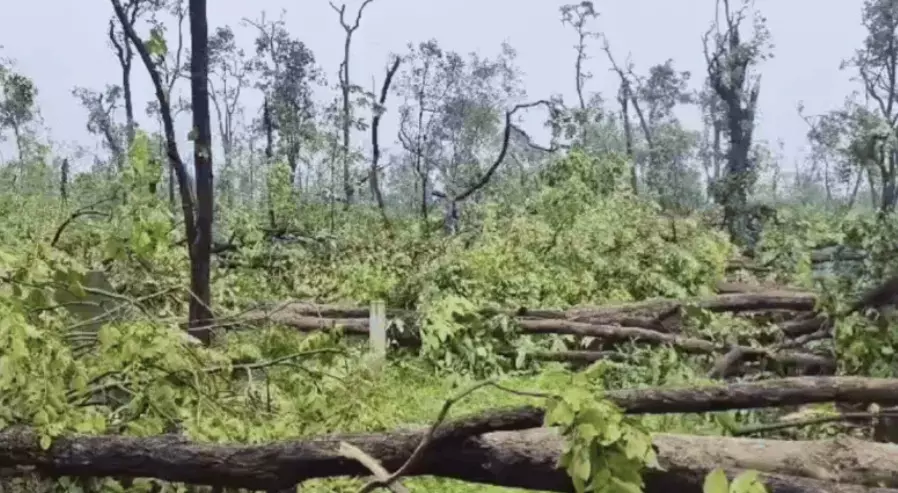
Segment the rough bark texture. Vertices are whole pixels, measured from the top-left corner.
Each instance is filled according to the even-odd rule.
[[[257,446],[233,446],[198,444],[170,437],[140,438],[109,436],[58,438],[47,452],[40,449],[37,436],[26,428],[16,428],[0,434],[0,466],[32,466],[47,475],[149,477],[172,481],[265,490],[288,487],[308,479],[351,475],[362,476],[369,474],[361,465],[338,454],[340,440],[353,444],[382,463],[387,470],[396,470],[407,460],[422,437],[423,431],[382,434],[335,436]],[[760,470],[770,492],[898,493],[897,489],[864,487],[877,482],[894,486],[898,477],[898,447],[843,439],[832,441],[792,442],[670,435],[657,435],[655,444],[663,471],[646,471],[646,493],[700,490],[704,475],[716,466],[724,467],[731,475],[745,469]],[[562,492],[573,491],[567,474],[555,467],[564,440],[552,429],[534,429],[515,432],[499,432],[460,439],[439,440],[433,443],[409,475],[434,475],[496,485]]]
[[[640,311],[638,317],[647,321],[644,326],[657,325],[656,319],[643,318],[645,307],[629,307],[622,309],[616,307],[602,310],[582,309],[554,313],[559,318],[517,318],[521,331],[528,334],[563,334],[595,338],[605,344],[623,343],[634,341],[646,344],[660,345],[667,344],[685,352],[699,354],[725,353],[737,348],[744,360],[764,359],[794,367],[824,369],[823,374],[835,369],[835,362],[830,358],[798,351],[782,349],[775,351],[757,347],[725,345],[702,339],[687,337],[642,327],[623,326],[614,324],[630,322],[636,319],[630,315],[630,311]],[[293,302],[283,304],[269,311],[254,311],[241,320],[252,324],[277,323],[303,331],[323,330],[339,326],[348,334],[366,335],[368,331],[368,308],[346,307]],[[804,292],[791,297],[765,294],[759,295],[727,295],[727,299],[721,300],[719,296],[701,303],[710,309],[745,310],[754,309],[760,306],[807,306],[809,298]],[[653,302],[648,311],[661,312],[679,309],[677,302],[665,303]],[[389,310],[387,315],[411,319],[415,316],[412,311]],[[414,334],[407,334],[407,343],[414,344]],[[583,362],[583,354],[571,357]],[[819,323],[815,322],[807,327],[819,327]],[[540,311],[542,315],[549,316],[549,311]],[[578,322],[584,318],[592,322]],[[804,331],[794,331],[800,335]]]
[[[748,358],[767,358],[780,363],[805,366],[817,365],[821,367],[834,368],[835,364],[832,360],[821,356],[793,351],[781,351],[775,352],[762,348],[718,344],[704,339],[684,337],[641,328],[554,320],[521,320],[519,323],[523,332],[531,334],[563,334],[594,337],[606,342],[624,342],[633,341],[657,345],[668,344],[684,352],[702,354],[726,352],[736,347]]]
[[[625,319],[650,320],[675,316],[678,309],[689,305],[719,313],[727,312],[738,313],[770,310],[812,311],[815,307],[816,295],[808,292],[784,290],[771,290],[769,291],[731,293],[702,298],[680,300],[660,299],[597,307],[576,307],[565,310],[532,309],[524,307],[506,312],[510,315],[532,319],[561,319],[598,324],[622,324]],[[273,314],[285,312],[300,315],[327,318],[366,318],[369,313],[369,307],[320,304],[305,302],[285,302],[274,306],[264,313]],[[392,317],[403,317],[414,316],[414,311],[391,309],[386,313]],[[645,328],[657,328],[653,326]]]
[[[189,324],[191,328],[199,328],[208,325],[214,318],[211,309],[211,288],[210,284],[211,266],[212,227],[214,212],[214,195],[211,126],[208,86],[209,61],[208,56],[208,25],[206,0],[189,0],[189,12],[191,36],[191,97],[194,137],[194,163],[196,182],[196,231],[188,246],[191,265],[189,307]],[[200,339],[208,345],[211,341],[211,332],[207,330],[199,333]]]
[[[678,308],[689,305],[715,312],[736,312],[754,311],[768,309],[785,309],[799,311],[809,311],[814,309],[816,301],[816,295],[810,292],[792,291],[772,291],[723,294],[711,297],[688,300],[672,300],[666,299],[650,300],[613,306],[591,308],[587,307],[570,310],[573,319],[580,321],[593,321],[612,314],[623,312],[651,317],[655,317],[673,312]]]
[[[606,391],[605,397],[614,402],[627,413],[638,414],[692,413],[721,411],[737,409],[753,409],[779,407],[826,402],[887,404],[895,401],[898,394],[898,379],[890,379],[855,377],[793,377],[748,383],[724,384],[682,388],[657,388]],[[543,409],[530,406],[496,410],[454,421],[454,430],[468,430],[468,435],[497,431],[517,430],[539,427],[543,421]]]
[[[345,439],[381,461],[391,471],[401,466],[420,440],[420,432],[341,437],[249,447],[192,444],[176,436],[146,439],[107,436],[58,439],[49,451],[41,451],[36,436],[28,429],[12,428],[0,435],[0,467],[31,465],[50,475],[139,477],[148,476],[166,480],[262,489],[283,488],[308,478],[367,474],[360,466],[336,454],[337,439]],[[832,479],[897,483],[898,446],[846,441],[801,443],[705,437],[662,437],[656,445],[669,470],[647,474],[648,492],[688,491],[700,484],[707,470],[721,464],[736,470],[750,468],[770,472],[769,485],[774,492],[856,492],[873,490],[834,484]],[[471,481],[546,490],[567,491],[571,488],[564,474],[553,469],[556,448],[544,439],[528,439],[525,434],[494,435],[505,438],[475,437],[499,431],[518,431],[542,426],[544,409],[526,407],[491,411],[450,421],[436,430],[431,449],[413,473],[443,476]],[[898,396],[898,379],[877,379],[853,377],[782,378],[763,382],[676,389],[647,389],[608,391],[605,396],[629,413],[700,412],[795,405],[817,402],[888,402]]]

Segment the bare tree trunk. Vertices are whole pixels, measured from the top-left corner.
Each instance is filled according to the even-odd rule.
[[[383,197],[379,183],[379,173],[378,164],[380,155],[379,136],[379,126],[384,107],[392,80],[399,67],[402,59],[396,56],[393,63],[387,70],[386,76],[381,89],[380,99],[375,104],[371,127],[372,143],[372,157],[370,173],[369,177],[371,190],[380,211],[385,228],[389,229],[391,225],[387,214]]]
[[[622,124],[624,129],[625,143],[625,152],[632,164],[631,175],[631,184],[634,194],[638,194],[638,168],[634,152],[632,129],[629,114],[629,97],[624,93],[625,89],[622,83],[619,93],[618,99],[621,106]]]
[[[881,213],[886,214],[891,212],[895,209],[896,199],[898,197],[896,193],[896,152],[889,152],[886,165],[883,167],[882,180]]]
[[[206,0],[189,0],[189,11],[191,38],[191,89],[193,124],[195,132],[194,147],[197,205],[196,236],[190,248],[192,260],[191,271],[191,289],[193,293],[189,305],[189,324],[192,329],[208,325],[213,319],[211,308],[210,266],[214,205],[214,196],[211,139],[211,125],[208,86],[208,29]],[[207,330],[198,334],[201,340],[208,344],[211,340],[211,331]]]
[[[353,34],[359,27],[361,18],[364,10],[373,0],[365,0],[360,7],[353,25],[347,24],[345,20],[345,5],[338,8],[331,2],[331,6],[339,15],[339,20],[345,32],[345,37],[343,51],[343,60],[340,67],[340,82],[342,101],[342,178],[345,197],[345,208],[353,204],[355,190],[351,174],[350,135],[352,118],[350,98],[351,94],[350,65],[351,43]]]
[[[132,147],[135,137],[135,121],[133,103],[133,97],[131,83],[131,59],[134,56],[130,54],[131,49],[129,44],[127,48],[129,59],[127,64],[122,66],[122,86],[126,117],[126,134],[128,150]]]
[[[849,201],[847,205],[847,209],[849,210],[853,208],[856,201],[856,199],[864,173],[862,171],[858,171],[856,180],[851,193]]]
[[[120,0],[111,0],[115,12],[128,38],[134,45],[152,81],[157,101],[160,106],[160,116],[163,122],[166,145],[166,151],[170,166],[177,174],[183,215],[185,226],[185,234],[191,259],[191,271],[193,271],[194,253],[194,246],[197,242],[197,235],[195,210],[193,194],[190,188],[190,179],[180,155],[175,136],[175,129],[169,100],[162,79],[148,50],[137,34],[133,25],[129,22]],[[193,55],[201,58],[207,63],[205,42]],[[204,92],[207,85],[207,80],[204,76],[195,83],[202,85]],[[204,0],[191,0],[203,2],[203,16],[205,20],[205,5]],[[211,195],[205,207],[211,209]],[[208,122],[208,103],[206,103],[206,121]],[[206,239],[201,241],[211,241],[211,234],[208,234]],[[210,246],[206,246],[207,260],[209,255]],[[211,167],[208,171],[211,185]],[[190,304],[194,303],[191,292]],[[204,32],[203,40],[207,39]],[[200,75],[206,75],[204,70]],[[206,129],[208,136],[208,123]]]
[[[62,161],[61,167],[60,180],[60,195],[63,202],[66,203],[68,199],[68,183],[70,170],[68,157]]]
[[[265,153],[267,166],[270,174],[273,163],[273,124],[271,116],[271,112],[270,103],[267,95],[263,104],[263,125],[266,137],[266,142]],[[271,229],[275,229],[277,224],[270,186],[266,186],[266,191],[268,199],[268,209],[269,225]]]
[[[875,210],[879,204],[879,196],[877,192],[877,186],[876,188],[875,178],[870,167],[866,167],[866,173],[869,190],[870,192],[871,205]]]

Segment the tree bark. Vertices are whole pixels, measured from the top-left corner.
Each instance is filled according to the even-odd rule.
[[[627,319],[638,320],[662,319],[673,318],[680,308],[691,306],[717,313],[729,312],[734,313],[755,312],[765,310],[786,310],[810,312],[815,309],[816,295],[810,292],[782,290],[768,290],[764,291],[731,293],[692,299],[657,299],[603,306],[580,306],[563,310],[535,309],[523,307],[505,311],[506,314],[534,319],[564,319],[572,321],[599,324],[609,324],[620,323]],[[272,308],[270,313],[286,311],[301,315],[325,318],[368,318],[369,307],[347,305],[319,304],[298,301],[283,303]],[[389,309],[388,316],[404,316],[413,315],[412,311]],[[494,314],[499,312],[493,310],[485,310],[482,314]]]
[[[190,0],[189,11],[191,38],[191,88],[194,135],[194,154],[197,202],[196,221],[196,233],[189,247],[191,262],[191,295],[189,299],[189,327],[196,328],[207,325],[212,321],[210,275],[210,270],[214,200],[211,137],[211,123],[208,88],[208,28],[206,0]],[[200,339],[208,345],[211,341],[211,334],[208,329],[198,334]]]
[[[13,428],[0,434],[0,466],[35,466],[39,472],[53,476],[83,476],[151,477],[171,481],[269,491],[289,487],[308,479],[344,476],[365,476],[370,473],[362,466],[338,453],[340,441],[351,443],[381,463],[388,470],[395,471],[408,460],[426,431],[416,431],[381,434],[333,436],[256,446],[197,444],[175,437],[140,438],[112,436],[57,438],[47,452],[40,448],[37,434],[26,428]],[[770,493],[898,493],[898,489],[864,486],[879,482],[894,487],[898,476],[898,453],[892,446],[845,439],[800,442],[659,434],[653,439],[662,470],[645,471],[646,493],[700,491],[705,475],[717,466],[724,467],[730,477],[744,469],[759,470]],[[432,475],[480,483],[548,491],[569,492],[574,490],[566,473],[555,466],[565,441],[554,429],[542,428],[513,432],[492,432],[480,436],[448,437],[432,442],[408,475]]]

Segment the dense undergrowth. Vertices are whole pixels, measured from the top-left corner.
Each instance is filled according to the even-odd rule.
[[[495,377],[507,387],[563,394],[555,406],[598,405],[582,398],[605,389],[678,384],[705,379],[699,361],[666,348],[627,348],[624,362],[601,362],[576,375],[558,364],[537,365],[524,358],[529,350],[570,345],[563,337],[523,337],[508,318],[479,316],[480,308],[553,308],[660,297],[684,297],[710,293],[735,253],[731,244],[699,215],[671,215],[629,191],[625,161],[573,152],[542,172],[539,186],[525,196],[491,198],[467,209],[461,233],[447,238],[433,224],[409,217],[394,217],[387,229],[374,209],[335,210],[289,193],[277,197],[277,216],[291,219],[276,226],[306,239],[304,244],[270,240],[266,208],[233,201],[218,213],[216,239],[236,244],[236,251],[216,258],[213,275],[214,308],[220,316],[232,315],[260,303],[289,299],[360,303],[382,298],[391,307],[416,309],[420,314],[423,344],[419,352],[396,351],[385,368],[369,367],[362,346],[336,334],[300,334],[278,327],[220,334],[211,348],[194,345],[179,328],[184,319],[188,264],[179,217],[150,187],[161,177],[140,137],[124,174],[112,181],[89,176],[75,186],[67,204],[47,194],[25,193],[0,195],[0,400],[0,427],[15,423],[36,425],[49,445],[53,437],[70,432],[151,435],[181,430],[196,440],[256,442],[342,431],[375,431],[431,422],[446,398],[480,378]],[[756,260],[769,270],[751,274],[764,280],[818,288],[829,294],[833,304],[889,266],[889,222],[861,216],[786,209],[765,229]],[[758,413],[724,413],[708,416],[652,416],[625,422],[635,430],[720,434],[732,427],[764,419]],[[892,355],[870,349],[870,338],[891,339],[890,333],[871,334],[848,326],[838,336],[845,371],[887,374]],[[848,245],[871,253],[869,259],[831,277],[814,270],[811,255],[819,245]],[[544,402],[487,387],[459,403],[453,414],[506,405]],[[739,327],[724,317],[704,317],[693,329],[727,341]],[[472,491],[483,487],[436,479],[411,480],[413,490]],[[305,484],[306,491],[355,491],[360,483],[348,479]],[[556,420],[577,419],[558,410]],[[602,408],[603,420],[616,411]],[[820,433],[820,426],[797,433]]]

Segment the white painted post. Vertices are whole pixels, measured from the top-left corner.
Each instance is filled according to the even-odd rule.
[[[385,302],[381,300],[375,300],[371,302],[369,317],[369,337],[372,353],[379,358],[384,358],[386,355],[387,342],[386,329],[386,313]]]

